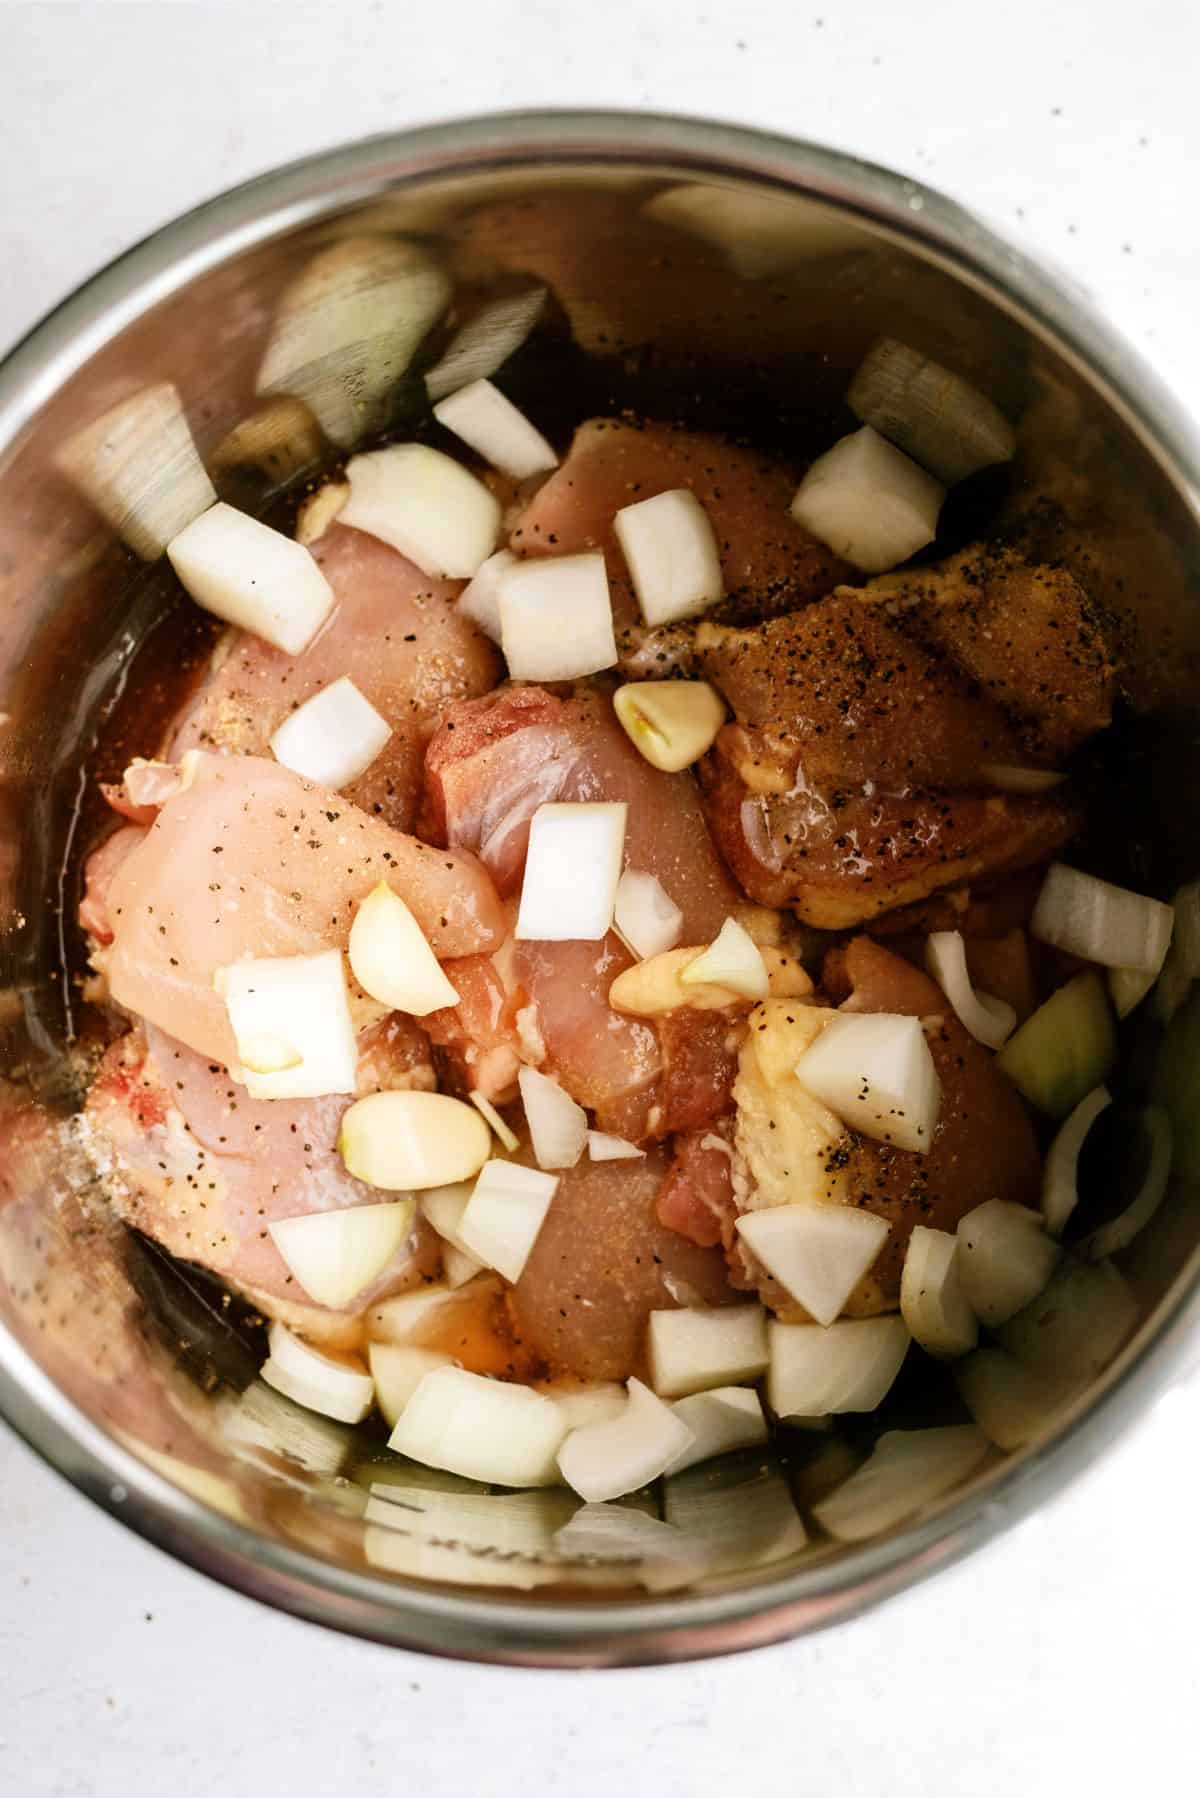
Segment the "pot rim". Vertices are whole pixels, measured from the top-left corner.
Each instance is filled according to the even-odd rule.
[[[389,1644],[467,1660],[535,1666],[617,1666],[693,1659],[755,1647],[847,1619],[991,1540],[1086,1470],[1186,1365],[1200,1319],[1200,1255],[1197,1250],[1154,1316],[1052,1440],[1010,1461],[985,1489],[948,1503],[924,1522],[839,1558],[720,1593],[623,1602],[540,1604],[394,1583],[261,1536],[185,1494],[111,1438],[60,1391],[16,1339],[0,1327],[0,1414],[57,1472],[151,1543],[244,1594],[318,1623]],[[614,168],[652,165],[656,174],[737,179],[833,204],[972,288],[1053,348],[1115,412],[1157,464],[1200,526],[1200,439],[1186,415],[1129,344],[1099,317],[1082,291],[1012,246],[960,205],[909,177],[814,143],[691,117],[615,111],[554,110],[487,114],[385,134],[317,153],[232,188],[155,231],[93,275],[31,329],[0,363],[0,457],[65,380],[143,313],[228,257],[345,206],[436,177],[579,163]]]

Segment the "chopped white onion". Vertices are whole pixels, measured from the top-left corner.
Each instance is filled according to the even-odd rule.
[[[594,1161],[605,1161],[644,1158],[645,1150],[621,1137],[594,1130],[588,1130],[588,1151],[590,1159]]]
[[[974,990],[967,967],[964,940],[960,931],[943,931],[930,934],[926,943],[926,964],[928,972],[943,990],[959,1021],[969,1033],[988,1048],[998,1049],[1014,1031],[1017,1021],[1015,1009],[1005,1002]]]
[[[1083,1263],[1065,1255],[1056,1273],[1036,1299],[997,1331],[999,1344],[1032,1370],[1064,1384],[1084,1385],[1101,1372],[1125,1342],[1137,1321],[1138,1305],[1126,1280],[1110,1262]]]
[[[349,935],[348,956],[352,972],[364,992],[384,1006],[419,1017],[459,1003],[459,995],[444,972],[409,906],[382,880],[358,906]]]
[[[474,1302],[475,1292],[461,1288],[455,1291],[447,1284],[436,1283],[421,1286],[412,1291],[402,1293],[371,1308],[367,1314],[367,1332],[372,1339],[398,1343],[419,1343],[428,1330],[437,1328],[440,1313],[448,1308]]]
[[[55,455],[55,464],[139,557],[155,561],[179,533],[216,503],[217,495],[199,457],[177,389],[168,382],[144,388],[65,440]]]
[[[452,1357],[446,1354],[413,1346],[372,1341],[368,1345],[368,1363],[375,1386],[375,1394],[379,1409],[390,1428],[394,1428],[414,1392],[425,1376],[439,1367],[452,1365]]]
[[[341,1121],[338,1147],[348,1171],[363,1182],[388,1191],[410,1191],[442,1186],[472,1177],[484,1165],[492,1147],[488,1127],[474,1108],[448,1095],[411,1090],[387,1090],[368,1095],[348,1108]]]
[[[802,1201],[745,1212],[736,1219],[737,1233],[766,1268],[819,1325],[833,1324],[855,1287],[875,1261],[891,1228],[887,1221],[870,1212],[838,1203]]]
[[[867,1461],[827,1498],[814,1505],[812,1515],[828,1534],[841,1541],[859,1541],[880,1534],[944,1495],[974,1471],[990,1450],[986,1436],[972,1424],[884,1433]]]
[[[573,1430],[562,1445],[557,1460],[565,1482],[590,1504],[606,1502],[638,1489],[656,1478],[692,1443],[692,1433],[687,1424],[638,1379],[629,1380],[627,1406],[617,1418]]]
[[[501,1114],[487,1097],[480,1090],[473,1090],[467,1096],[490,1126],[504,1149],[510,1153],[514,1152],[519,1146],[519,1139],[509,1127]]]
[[[1174,913],[1171,905],[1117,886],[1057,862],[1048,869],[1033,912],[1030,928],[1032,936],[1068,953],[1106,967],[1117,967],[1158,974],[1170,944]]]
[[[518,564],[518,558],[505,548],[487,557],[456,601],[457,610],[469,619],[495,644],[502,645],[502,628],[499,597],[502,578]]]
[[[584,1385],[551,1385],[543,1388],[545,1395],[553,1400],[561,1409],[566,1420],[568,1431],[613,1419],[624,1412],[627,1401],[626,1387],[616,1382],[597,1382]]]
[[[319,540],[336,519],[349,496],[350,489],[348,482],[329,480],[306,498],[298,508],[293,533],[297,541],[307,546]]]
[[[767,1441],[767,1425],[758,1393],[751,1387],[729,1385],[692,1394],[676,1401],[671,1407],[692,1433],[694,1441],[663,1469],[668,1478],[698,1463],[748,1447],[757,1446]]]
[[[766,965],[760,949],[742,925],[734,917],[727,917],[717,937],[702,954],[682,969],[679,978],[682,986],[713,985],[757,1002],[768,997],[769,986]]]
[[[815,1324],[785,1324],[773,1319],[768,1322],[768,1357],[767,1398],[772,1410],[783,1420],[795,1416],[807,1418],[876,1409],[892,1385],[906,1356],[911,1338],[902,1318],[893,1315],[857,1320],[840,1320],[826,1327]]]
[[[616,891],[614,913],[614,925],[638,959],[645,959],[675,947],[682,933],[683,914],[653,874],[627,868],[621,875]]]
[[[431,400],[436,401],[472,382],[493,375],[524,342],[534,327],[545,306],[548,290],[539,287],[494,302],[486,306],[456,333],[440,359],[425,375],[426,389]]]
[[[1051,790],[1063,783],[1067,777],[1061,772],[1003,764],[983,764],[978,771],[985,784],[998,791],[1021,795],[1038,795]]]
[[[550,443],[525,415],[488,379],[481,379],[459,389],[432,407],[436,419],[500,472],[519,482],[557,467],[559,458]]]
[[[963,1290],[968,1302],[982,1323],[990,1327],[1002,1324],[1027,1305],[1047,1284],[1059,1259],[1059,1247],[1046,1231],[1041,1213],[1008,1201],[995,1199],[978,1206],[960,1220],[957,1233],[959,1246],[958,1263]]]
[[[297,708],[272,735],[269,746],[277,761],[302,777],[335,791],[357,778],[376,760],[393,733],[390,726],[349,677],[340,677]]]
[[[320,1305],[335,1309],[343,1308],[379,1277],[401,1248],[411,1229],[415,1208],[410,1199],[385,1203],[350,1207],[298,1216],[269,1224],[269,1230],[281,1256],[308,1296]]]
[[[532,818],[515,936],[519,940],[601,940],[611,927],[623,858],[627,811],[625,802],[573,803],[565,802],[539,805]]]
[[[647,1357],[652,1387],[661,1398],[681,1398],[716,1387],[735,1385],[757,1378],[766,1368],[768,1359],[764,1311],[755,1303],[720,1307],[698,1307],[650,1311],[647,1333]]]
[[[840,1014],[831,1020],[796,1065],[795,1073],[804,1089],[855,1130],[896,1147],[924,1153],[931,1148],[940,1108],[940,1082],[920,1020],[903,1014]]]
[[[547,1485],[556,1479],[556,1458],[566,1432],[566,1421],[555,1403],[525,1386],[497,1381],[456,1367],[442,1367],[427,1374],[410,1397],[389,1439],[389,1447],[426,1465],[490,1483],[517,1487]]]
[[[335,604],[333,590],[306,547],[233,507],[218,501],[172,539],[166,551],[181,584],[199,605],[227,622],[248,630],[292,656],[306,648]]]
[[[610,595],[604,557],[599,551],[580,554],[519,559],[501,574],[498,586],[502,647],[513,680],[553,682],[580,678],[612,667],[617,660]]]
[[[697,762],[711,747],[723,725],[726,715],[725,702],[710,684],[697,680],[634,681],[619,688],[612,699],[618,721],[645,760],[663,772],[679,772]]]
[[[459,1234],[459,1226],[471,1194],[473,1183],[468,1179],[422,1191],[418,1203],[422,1216],[443,1242],[461,1250],[463,1246]]]
[[[613,529],[623,552],[645,623],[653,628],[698,614],[722,599],[724,582],[714,529],[699,500],[689,488],[669,490],[616,511]]]
[[[1171,1168],[1172,1134],[1168,1113],[1161,1106],[1148,1106],[1140,1114],[1142,1126],[1149,1140],[1149,1160],[1139,1190],[1128,1206],[1117,1216],[1100,1225],[1077,1245],[1078,1252],[1089,1261],[1101,1260],[1124,1249],[1155,1215],[1165,1196]]]
[[[1035,1107],[1054,1118],[1062,1119],[1094,1088],[1106,1080],[1116,1058],[1116,1036],[1111,1012],[1101,977],[1091,969],[1061,985],[1016,1031],[997,1056],[997,1067]]]
[[[374,1382],[360,1364],[348,1358],[336,1358],[316,1350],[278,1322],[273,1322],[268,1333],[269,1357],[260,1371],[262,1379],[280,1393],[306,1408],[346,1423],[358,1423],[368,1414],[374,1401]]]
[[[846,437],[812,464],[800,485],[790,509],[793,518],[834,551],[868,573],[880,573],[903,562],[934,539],[945,489],[932,477],[867,425],[861,430]]]
[[[554,1079],[530,1067],[519,1069],[518,1082],[535,1157],[541,1169],[559,1169],[573,1167],[583,1155],[587,1141],[588,1127],[587,1114]]]
[[[902,1272],[900,1299],[901,1314],[915,1341],[929,1353],[939,1357],[962,1356],[974,1347],[978,1338],[978,1322],[963,1292],[956,1235],[918,1225],[910,1236]]]
[[[1006,1450],[1017,1450],[1038,1435],[1065,1397],[1062,1390],[1000,1349],[984,1347],[965,1357],[954,1369],[954,1377],[964,1403],[977,1425],[996,1446]]]
[[[410,243],[375,236],[355,236],[320,251],[283,293],[258,373],[257,392],[293,394],[307,403],[331,441],[344,449],[382,422],[386,398],[405,372],[420,342],[450,301],[450,281],[427,252]]]
[[[336,949],[312,955],[240,960],[216,971],[213,985],[225,1001],[241,1066],[230,1070],[233,1078],[243,1080],[252,1099],[296,1099],[354,1092],[357,1072],[357,1045],[349,1005],[342,957]]]
[[[556,1176],[510,1162],[491,1160],[481,1171],[457,1229],[461,1246],[487,1266],[493,1268],[512,1284],[518,1280],[534,1244],[559,1183]]]
[[[1041,1208],[1046,1230],[1055,1238],[1060,1236],[1077,1203],[1077,1182],[1078,1160],[1085,1140],[1094,1122],[1111,1103],[1111,1094],[1102,1084],[1083,1098],[1060,1127],[1047,1153],[1043,1170]]]
[[[1107,975],[1109,990],[1117,1016],[1122,1019],[1129,1015],[1140,1003],[1154,986],[1159,976],[1153,973],[1124,968],[1110,968]],[[1169,967],[1170,955],[1169,951],[1163,972]]]
[[[483,1269],[483,1263],[465,1251],[448,1242],[444,1242],[442,1249],[443,1269],[447,1283],[453,1289],[457,1289],[475,1278]]]
[[[352,491],[340,514],[340,523],[363,531],[390,545],[430,576],[470,579],[495,549],[501,521],[500,503],[481,481],[450,457],[425,445],[407,442],[353,457],[345,470]]]
[[[1014,430],[998,408],[969,382],[915,349],[893,339],[884,339],[873,348],[857,371],[847,393],[847,403],[861,421],[867,423],[950,486],[985,467],[1012,460],[1017,445]]]

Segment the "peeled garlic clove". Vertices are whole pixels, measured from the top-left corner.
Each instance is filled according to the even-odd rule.
[[[491,1135],[485,1122],[471,1106],[447,1095],[415,1091],[381,1091],[359,1100],[344,1113],[337,1144],[348,1172],[369,1185],[388,1191],[422,1190],[472,1178],[484,1164],[491,1150]]]
[[[712,745],[726,718],[725,703],[711,685],[702,681],[653,681],[626,684],[618,689],[612,702],[619,722],[643,757],[659,770],[679,772],[698,761]]]
[[[382,880],[359,905],[350,931],[348,953],[351,969],[361,988],[381,1004],[420,1017],[458,1003],[459,995],[444,973],[409,906]]]

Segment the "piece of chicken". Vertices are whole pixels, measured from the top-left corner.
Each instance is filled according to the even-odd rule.
[[[883,605],[904,633],[948,658],[1024,726],[1027,750],[1052,765],[1111,722],[1115,666],[1106,643],[1104,617],[1072,575],[1063,567],[1030,564],[1015,549],[977,544],[930,568],[906,570],[876,578],[854,593],[858,603]]]
[[[886,1219],[892,1228],[879,1256],[845,1307],[848,1315],[870,1315],[896,1307],[907,1240],[915,1223],[952,1232],[964,1214],[990,1198],[1036,1204],[1040,1181],[1040,1160],[1031,1123],[1015,1090],[996,1068],[993,1056],[964,1030],[939,989],[924,973],[863,935],[848,944],[840,970],[852,988],[842,1011],[896,1013],[922,1018],[942,1090],[938,1124],[926,1155],[899,1149],[853,1133],[802,1088],[794,1072],[796,1062],[833,1012],[771,999],[752,1013],[735,1086],[736,1117],[733,1189],[737,1211],[804,1200],[855,1205]],[[761,1269],[733,1233],[731,1218],[724,1229],[734,1268],[757,1279],[762,1299],[785,1318],[803,1319],[803,1310]]]
[[[153,1026],[136,1027],[107,1051],[89,1094],[80,1132],[118,1214],[182,1260],[195,1262],[235,1284],[268,1311],[299,1305],[316,1316],[317,1333],[330,1338],[317,1307],[292,1276],[268,1232],[270,1223],[315,1212],[379,1202],[380,1194],[348,1175],[335,1146],[341,1117],[351,1100],[346,1095],[299,1101],[254,1101],[219,1066]],[[369,1032],[362,1067],[364,1091],[386,1085],[428,1088],[433,1080],[424,1039],[410,1020],[397,1020],[389,1041]],[[378,1297],[435,1274],[441,1253],[425,1226],[419,1223],[393,1263],[350,1309],[353,1314]]]
[[[512,529],[510,548],[523,556],[602,550],[606,556],[619,647],[626,656],[636,653],[643,640],[639,609],[613,528],[616,511],[666,491],[683,487],[695,493],[714,529],[724,579],[725,599],[717,614],[735,620],[764,618],[802,605],[852,577],[853,570],[789,516],[798,478],[792,471],[757,452],[734,446],[718,437],[655,423],[609,419],[592,419],[578,428],[566,459],[532,498]],[[648,670],[657,648],[648,642],[642,660]]]
[[[784,794],[754,791],[744,782],[745,760],[730,763],[726,752],[730,739],[722,739],[700,769],[706,813],[714,839],[747,895],[767,906],[791,906],[802,922],[824,930],[849,929],[897,908],[911,906],[940,890],[1037,864],[1050,856],[1074,834],[1078,820],[1071,806],[1055,794],[1041,797],[917,790],[904,797],[862,793],[826,795],[800,787]]]
[[[720,1303],[730,1296],[723,1257],[717,1249],[699,1247],[657,1221],[655,1203],[669,1163],[664,1150],[653,1149],[641,1160],[598,1163],[584,1160],[564,1173],[524,1270],[508,1297],[517,1334],[542,1357],[552,1371],[591,1380],[622,1380],[644,1370],[644,1335],[649,1312],[683,1305]]]
[[[492,951],[506,934],[506,918],[489,876],[473,855],[430,847],[363,813],[339,796],[302,780],[273,760],[201,753],[190,783],[163,804],[154,825],[110,873],[105,904],[112,942],[95,957],[116,1002],[226,1067],[237,1055],[224,1003],[212,985],[217,969],[247,956],[285,956],[345,947],[357,904],[383,879],[407,902],[439,959]]]
[[[404,830],[411,828],[420,798],[424,748],[446,705],[488,691],[500,676],[499,653],[453,603],[463,584],[432,579],[379,539],[335,523],[310,548],[335,593],[336,607],[316,637],[298,656],[289,656],[248,632],[236,631],[223,639],[207,677],[174,732],[168,752],[175,759],[192,747],[251,755],[265,754],[272,734],[297,707],[337,678],[348,676],[391,726],[393,735],[369,767],[342,790],[342,798]]]

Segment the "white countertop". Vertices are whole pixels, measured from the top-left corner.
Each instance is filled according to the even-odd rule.
[[[1151,1783],[1168,1795],[1197,1790],[1194,1439],[1200,1391],[1171,1394],[1099,1470],[989,1551],[880,1612],[819,1638],[725,1662],[640,1673],[553,1675],[455,1667],[336,1637],[256,1607],[174,1564],[95,1511],[0,1428],[0,1791],[18,1798],[86,1798],[164,1789],[183,1798],[219,1793],[410,1789],[434,1798],[493,1788],[597,1798],[623,1786],[668,1797],[768,1786],[811,1798],[1041,1798],[1064,1790],[1104,1798]],[[248,175],[342,138],[471,111],[548,104],[624,105],[722,116],[833,142],[940,185],[1073,273],[1198,409],[1200,251],[1192,180],[1200,150],[1200,15],[1188,0],[1014,0],[990,10],[935,0],[611,0],[592,11],[547,0],[449,0],[434,9],[382,4],[93,4],[3,5],[0,152],[6,198],[0,218],[0,348],[93,268],[172,214]]]

